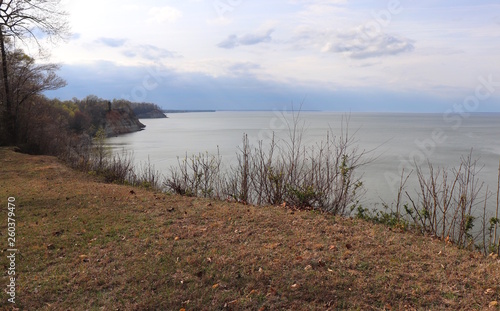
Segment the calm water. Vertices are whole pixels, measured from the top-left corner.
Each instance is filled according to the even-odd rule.
[[[410,171],[414,162],[426,165],[427,159],[437,166],[452,168],[458,164],[461,156],[465,156],[473,149],[473,158],[478,159],[478,167],[483,167],[478,177],[493,190],[496,190],[500,150],[500,114],[476,114],[466,117],[456,115],[426,114],[353,113],[348,116],[349,120],[349,129],[361,150],[372,150],[369,156],[376,159],[363,168],[364,180],[367,191],[363,201],[364,206],[374,207],[381,202],[392,203],[396,198],[395,188],[402,169]],[[149,158],[157,170],[168,172],[170,167],[177,165],[177,157],[202,152],[216,153],[218,148],[226,164],[234,163],[237,149],[240,144],[244,133],[248,134],[251,143],[256,144],[260,140],[268,140],[274,131],[276,136],[285,138],[288,132],[288,124],[292,123],[293,114],[289,112],[216,112],[214,113],[195,113],[169,114],[167,119],[148,119],[140,120],[148,127],[143,131],[112,138],[108,141],[115,151],[133,151],[136,163],[145,162]],[[347,114],[328,112],[300,112],[300,119],[305,128],[304,143],[308,145],[324,140],[329,129],[336,134],[340,133],[342,120]],[[409,190],[416,187],[416,176],[412,175],[408,186]],[[490,210],[493,210],[494,199],[490,199]]]

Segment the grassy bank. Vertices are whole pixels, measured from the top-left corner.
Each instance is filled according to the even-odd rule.
[[[96,177],[69,169],[52,157],[24,155],[0,148],[0,195],[2,206],[7,207],[7,197],[16,197],[17,247],[20,251],[17,258],[17,308],[24,310],[223,310],[332,310],[343,309],[366,310],[468,310],[499,309],[493,302],[500,300],[500,260],[462,250],[431,238],[391,230],[386,227],[355,219],[346,219],[309,211],[292,211],[282,207],[260,207],[156,193],[139,188],[103,183]],[[1,249],[7,248],[7,213],[4,207],[0,216]],[[6,288],[8,263],[5,250],[0,257],[2,290]],[[3,290],[0,294],[0,307],[10,310],[6,294]]]

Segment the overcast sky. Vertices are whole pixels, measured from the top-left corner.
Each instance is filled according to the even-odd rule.
[[[303,109],[346,111],[420,111],[443,112],[453,108],[473,111],[500,111],[500,3],[492,0],[467,1],[461,0],[383,0],[379,1],[357,0],[177,0],[163,1],[153,0],[131,1],[127,0],[85,1],[69,0],[65,2],[73,34],[70,40],[51,48],[51,61],[63,65],[59,73],[69,84],[64,88],[46,95],[62,99],[81,98],[90,94],[105,98],[127,98],[131,100],[153,102],[170,109],[277,109],[304,102]]]

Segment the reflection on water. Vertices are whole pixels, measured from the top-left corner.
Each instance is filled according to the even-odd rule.
[[[500,114],[481,114],[473,115],[463,121],[460,125],[445,120],[441,114],[414,114],[352,113],[349,117],[349,132],[362,150],[373,150],[370,155],[375,159],[363,169],[364,179],[367,191],[363,205],[369,206],[382,201],[391,202],[395,199],[395,193],[390,181],[399,176],[403,167],[408,173],[416,162],[425,166],[428,160],[437,166],[452,168],[460,163],[460,156],[465,156],[473,149],[474,157],[479,159],[479,165],[484,166],[479,177],[488,184],[490,189],[495,189],[500,155]],[[170,167],[177,164],[177,157],[205,152],[213,153],[220,152],[227,166],[234,162],[237,149],[241,142],[243,134],[246,133],[253,144],[269,141],[274,133],[279,138],[285,139],[289,134],[289,127],[293,125],[293,114],[288,112],[217,112],[213,113],[198,113],[170,114],[168,119],[148,119],[140,120],[148,127],[143,131],[110,138],[107,143],[117,152],[122,150],[133,151],[136,164],[150,159],[157,169],[167,173]],[[341,134],[342,122],[346,123],[345,114],[329,112],[300,112],[299,126],[304,128],[303,144],[312,145],[325,139],[327,133],[330,129],[336,136]],[[409,188],[416,187],[416,182],[411,182]],[[416,181],[415,176],[409,181]]]

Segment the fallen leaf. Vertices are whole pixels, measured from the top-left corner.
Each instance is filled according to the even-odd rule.
[[[292,286],[291,284],[291,288],[294,289],[298,288],[300,286],[296,283],[295,282]]]
[[[489,303],[489,308],[491,308],[498,307],[499,303],[497,301],[493,301]]]
[[[217,284],[215,284],[211,287],[214,289],[218,288],[219,286],[218,282]]]
[[[304,269],[305,271],[312,270],[312,266],[311,265],[307,265]]]
[[[487,295],[490,295],[495,293],[495,291],[493,289],[489,288],[485,291],[486,296]]]
[[[247,298],[254,294],[257,294],[258,292],[258,291],[254,289],[252,290],[251,290],[249,294],[246,296]]]
[[[180,239],[181,238],[177,236],[173,239],[176,241]]]

